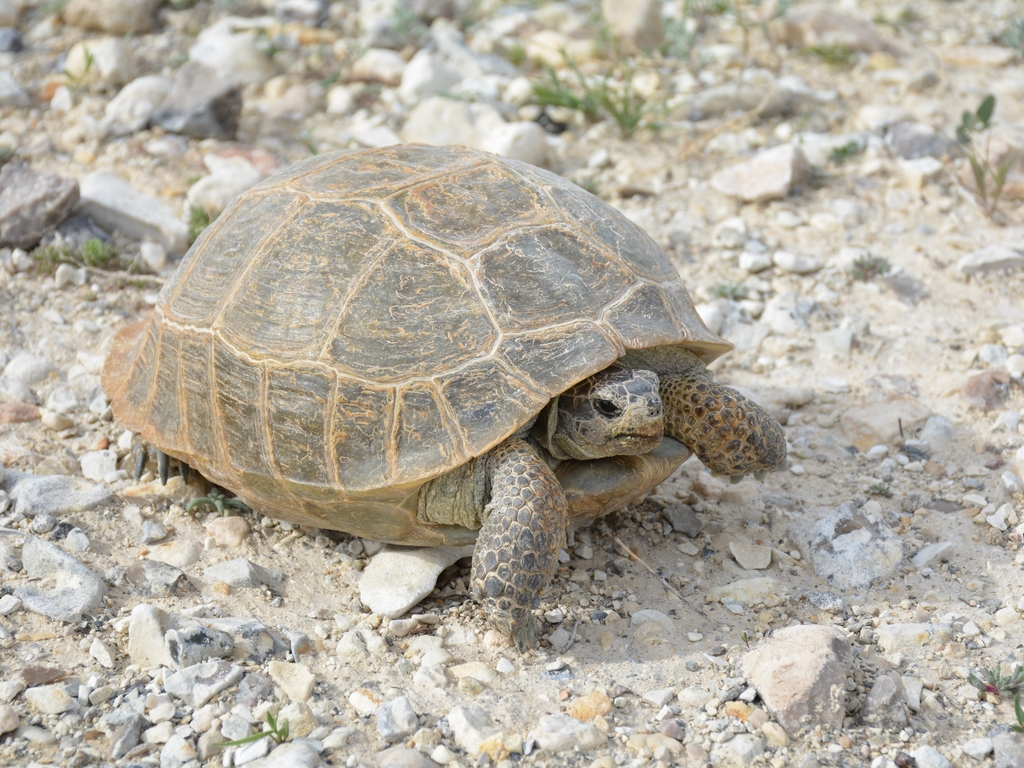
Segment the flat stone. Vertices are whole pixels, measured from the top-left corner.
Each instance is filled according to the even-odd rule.
[[[813,257],[797,254],[782,250],[776,250],[772,257],[772,262],[781,269],[789,273],[802,275],[812,273],[820,270],[822,266],[821,262]]]
[[[455,743],[472,757],[479,755],[481,746],[485,741],[501,733],[501,730],[482,709],[474,705],[461,705],[453,708],[447,715]]]
[[[0,735],[13,731],[20,725],[20,719],[16,710],[10,704],[0,704]]]
[[[942,51],[941,58],[947,64],[954,66],[973,66],[997,68],[1003,67],[1012,62],[1016,57],[1016,53],[1012,48],[996,45],[972,45],[955,47]]]
[[[948,641],[952,637],[951,627],[947,624],[909,623],[884,625],[875,629],[876,641],[878,646],[884,653],[889,654],[906,649],[921,647],[933,643],[937,644]]]
[[[0,403],[0,424],[8,424],[25,423],[40,419],[41,415],[41,411],[37,406],[27,403]]]
[[[551,752],[584,751],[604,746],[608,738],[595,726],[565,715],[546,715],[541,718],[536,727],[530,734],[529,739],[534,740],[539,748]]]
[[[739,198],[746,202],[761,202],[785,198],[794,184],[799,182],[806,172],[807,163],[799,148],[791,144],[784,144],[759,153],[752,158],[715,174],[710,181],[712,188],[726,195]]]
[[[610,31],[618,42],[628,50],[650,51],[658,47],[664,38],[664,24],[662,18],[661,3],[657,0],[635,0],[625,3],[614,0],[602,0],[600,7],[602,16],[607,23]]]
[[[317,678],[303,664],[283,662],[273,660],[268,663],[268,673],[271,678],[284,692],[291,701],[307,701],[311,695]]]
[[[406,747],[391,747],[376,754],[377,766],[381,768],[436,768],[436,762],[414,749]],[[453,753],[451,759],[444,762],[449,762],[455,758]],[[438,749],[447,749],[439,745]]]
[[[378,48],[369,48],[353,63],[351,78],[356,81],[371,82],[376,82],[391,86],[400,86],[406,66],[405,60],[395,51]]]
[[[444,547],[414,548],[387,546],[374,556],[364,571],[359,583],[360,601],[372,611],[386,618],[398,618],[430,594],[436,583],[436,579],[444,569],[461,559],[472,555],[473,544],[459,547]]]
[[[968,377],[962,387],[961,392],[965,400],[974,407],[986,412],[998,408],[1007,396],[1010,380],[1009,374],[1004,371],[984,371]]]
[[[975,738],[964,742],[960,747],[963,753],[974,759],[979,761],[991,754],[994,748],[993,741],[988,738]]]
[[[245,763],[247,768],[318,768],[323,764],[317,752],[308,744],[301,742],[287,742],[276,747],[268,756]]]
[[[243,669],[224,660],[206,662],[181,669],[166,678],[164,687],[167,692],[178,697],[193,708],[200,708],[215,695],[239,681],[244,674]]]
[[[98,638],[94,638],[89,649],[89,655],[102,666],[107,669],[113,669],[115,665],[115,660],[113,655],[107,645],[103,641]]]
[[[55,587],[50,591],[31,586],[16,587],[13,593],[22,600],[26,609],[53,619],[69,623],[80,621],[83,615],[101,607],[105,586],[101,578],[86,566],[53,544],[29,536],[22,550],[22,561],[26,572],[31,579],[49,579]]]
[[[42,714],[55,715],[77,708],[76,702],[64,689],[61,685],[46,685],[27,688],[23,695],[26,702],[33,711]]]
[[[771,548],[769,547],[739,543],[730,541],[729,546],[730,551],[740,566],[748,570],[760,570],[768,568],[771,562]]]
[[[175,663],[165,642],[165,632],[170,628],[171,620],[168,614],[162,610],[146,603],[141,603],[132,610],[128,628],[128,654],[133,663],[147,668],[161,666],[174,667]]]
[[[995,768],[1024,768],[1024,738],[1021,734],[1010,731],[1003,731],[991,736],[995,755]]]
[[[930,410],[917,399],[908,397],[894,397],[887,401],[873,403],[853,408],[845,412],[841,418],[841,426],[848,440],[861,451],[866,451],[875,445],[893,443],[899,436],[900,423],[905,432],[915,432],[931,415]]]
[[[244,558],[214,564],[204,570],[204,578],[211,582],[223,582],[234,588],[248,588],[257,589],[267,586],[278,586],[283,578],[283,572],[275,569],[267,569],[257,565]]]
[[[16,161],[4,164],[0,171],[0,246],[16,247],[30,250],[38,244],[43,235],[54,229],[68,217],[79,201],[79,184],[73,179],[68,179],[55,174],[36,172],[28,163]]]
[[[47,359],[27,353],[19,353],[9,360],[3,368],[3,377],[8,381],[30,386],[46,381],[56,370],[53,364]],[[32,395],[27,398],[14,398],[28,402],[32,402]]]
[[[913,750],[910,754],[916,760],[917,768],[953,768],[952,763],[933,747],[929,745],[922,745]]]
[[[146,555],[147,559],[163,563],[178,569],[187,568],[200,560],[203,552],[202,546],[199,542],[187,540],[174,540],[152,546]]]
[[[773,577],[756,577],[747,579],[740,579],[710,590],[709,595],[723,603],[738,603],[749,606],[778,592],[778,583]]]
[[[64,73],[82,85],[93,85],[108,89],[116,89],[133,79],[135,72],[134,61],[132,51],[123,37],[114,37],[98,38],[94,37],[74,44],[66,56]]]
[[[108,737],[106,757],[111,760],[119,760],[138,745],[147,720],[141,714],[135,714],[119,725]]]
[[[903,561],[905,552],[902,540],[882,521],[872,521],[850,501],[834,510],[816,523],[805,527],[795,527],[789,531],[791,538],[809,558],[817,574],[828,581],[830,585],[843,589],[862,589],[892,576]]]
[[[800,49],[813,46],[839,46],[849,50],[870,53],[882,49],[883,41],[874,25],[867,19],[840,11],[826,2],[790,8],[778,19],[772,22],[771,28],[777,41],[794,48]]]
[[[88,174],[81,180],[81,199],[80,210],[108,230],[116,231],[138,240],[149,239],[159,242],[169,251],[175,253],[184,253],[188,246],[188,226],[177,217],[163,201],[134,189],[128,182],[111,172],[101,171]]]
[[[968,275],[1002,270],[1006,269],[1011,270],[1024,269],[1024,252],[1004,245],[994,244],[972,252],[963,257],[956,263],[959,270]]]
[[[189,50],[190,64],[198,64],[212,71],[218,79],[234,84],[247,84],[254,85],[264,83],[277,73],[276,67],[264,53],[257,46],[254,35],[246,33],[235,34],[225,33],[225,29],[212,24],[200,33],[196,42]]]
[[[936,542],[922,547],[911,559],[912,564],[917,568],[922,568],[930,565],[945,558],[952,553],[955,545],[951,542]]]
[[[757,690],[759,695],[780,725],[791,735],[795,735],[805,728],[840,728],[845,714],[845,680],[853,660],[851,645],[845,634],[836,627],[816,625],[797,625],[780,629],[756,648],[743,656],[741,663],[744,676]]]
[[[760,738],[751,734],[739,734],[724,742],[713,745],[711,753],[711,764],[717,768],[748,768],[757,756],[764,754],[764,741]]]
[[[109,449],[88,452],[79,457],[79,461],[83,476],[90,480],[103,481],[104,477],[117,469],[117,453]]]
[[[237,83],[221,78],[211,69],[195,62],[189,62],[177,70],[172,86],[166,98],[152,116],[152,122],[171,132],[198,138],[233,139],[237,130],[242,106],[241,89]]]

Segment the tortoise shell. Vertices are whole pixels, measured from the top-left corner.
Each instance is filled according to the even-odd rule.
[[[475,532],[421,524],[416,519],[416,492],[426,482],[484,454],[531,421],[553,396],[615,362],[629,349],[682,344],[707,362],[731,348],[702,323],[678,274],[651,238],[620,213],[581,188],[537,167],[465,148],[406,145],[320,155],[294,165],[241,195],[196,242],[162,291],[152,316],[124,328],[116,335],[103,372],[103,385],[119,423],[270,516],[396,543],[438,544],[470,540]]]

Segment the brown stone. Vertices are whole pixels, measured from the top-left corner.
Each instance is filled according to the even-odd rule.
[[[915,430],[929,418],[931,411],[918,400],[910,397],[895,397],[887,401],[872,403],[851,409],[841,416],[841,427],[848,440],[861,451],[866,451],[875,445],[891,443],[899,437],[901,423],[904,434],[915,435]]]
[[[964,397],[971,405],[984,411],[988,411],[998,406],[1006,396],[1009,384],[1009,374],[1004,371],[986,371],[971,376],[967,379],[962,388],[962,393]]]
[[[63,19],[68,25],[115,34],[146,33],[152,28],[156,9],[160,4],[160,0],[81,0],[68,0],[62,14]]]
[[[0,403],[0,424],[29,422],[39,419],[41,414],[40,410],[37,406],[27,403],[13,402],[15,403]]]
[[[569,706],[567,712],[571,717],[584,722],[591,722],[596,716],[608,714],[612,709],[612,701],[605,693],[599,690],[594,690],[586,696],[573,701]]]

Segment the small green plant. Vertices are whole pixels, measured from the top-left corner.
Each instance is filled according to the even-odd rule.
[[[266,715],[266,721],[268,729],[237,740],[221,743],[217,745],[223,748],[237,746],[255,742],[265,738],[272,738],[279,743],[283,743],[288,739],[289,733],[289,725],[287,720],[278,721],[278,712],[268,711]]]
[[[721,282],[712,286],[712,293],[715,297],[729,299],[735,301],[742,300],[746,294],[745,289],[739,284],[731,282]]]
[[[73,263],[72,258],[72,250],[69,245],[61,243],[45,246],[40,246],[33,250],[30,256],[36,262],[38,271],[43,274],[52,274],[58,265],[65,263]]]
[[[85,81],[95,62],[94,54],[86,48],[85,55],[85,63],[81,73],[76,75],[66,68],[63,71],[64,76],[67,78],[72,89],[76,91],[83,89],[86,85]]]
[[[525,47],[518,43],[514,43],[505,52],[507,60],[515,67],[519,67],[526,61],[526,51]]]
[[[97,238],[93,238],[84,242],[79,249],[79,255],[84,265],[89,267],[98,268],[105,268],[116,255],[115,250],[113,246]]]
[[[822,44],[803,47],[801,53],[807,56],[814,56],[834,67],[844,67],[849,65],[853,58],[853,51],[847,46],[840,44]]]
[[[1017,724],[1010,726],[1013,731],[1024,734],[1024,709],[1022,709],[1020,701],[1021,696],[1019,693],[1014,696],[1014,708]]]
[[[596,122],[602,113],[610,117],[618,124],[623,137],[627,138],[643,127],[656,128],[657,124],[649,119],[652,109],[646,97],[636,91],[632,83],[636,71],[630,67],[620,65],[612,68],[599,78],[589,78],[583,74],[573,60],[566,57],[568,69],[576,82],[561,78],[556,70],[548,64],[543,65],[548,78],[533,83],[534,96],[533,103],[543,107],[559,107],[581,112],[589,122]]]
[[[1010,22],[1008,27],[1001,33],[999,40],[1002,44],[1017,51],[1018,55],[1024,56],[1024,18],[1016,18]]]
[[[750,645],[750,640],[752,639],[746,630],[741,633],[741,639],[744,643],[745,647],[749,649]]]
[[[890,498],[894,495],[889,485],[880,483],[870,486],[869,491],[875,494],[886,498]]]
[[[880,256],[872,256],[867,256],[859,257],[853,262],[852,269],[852,273],[853,279],[862,282],[869,282],[879,276],[883,276],[891,271],[891,266],[887,258]]]
[[[212,490],[206,496],[197,498],[189,502],[185,511],[190,513],[198,506],[203,505],[213,507],[221,517],[225,517],[230,515],[226,508],[232,508],[251,513],[251,509],[242,501],[236,498],[228,498],[225,494]]]
[[[850,159],[862,152],[864,147],[858,141],[851,141],[841,146],[833,148],[830,157],[830,161],[838,165],[843,164],[846,160]]]
[[[391,29],[395,34],[401,46],[414,45],[420,40],[427,31],[427,27],[422,23],[416,13],[409,8],[403,3],[399,2],[395,4],[390,24]]]
[[[190,244],[195,242],[204,229],[211,223],[212,219],[207,209],[202,206],[198,206],[190,210],[189,219],[189,240]]]
[[[17,150],[5,147],[0,149],[0,168],[17,157]]]
[[[1024,689],[1024,665],[1016,665],[1012,673],[1006,675],[1002,674],[1001,665],[997,665],[993,668],[983,668],[980,678],[972,673],[967,677],[968,683],[979,690],[979,697],[987,693],[992,693],[1002,697],[1007,697],[1014,694],[1019,695]]]
[[[699,38],[698,32],[695,26],[691,28],[686,18],[680,19],[669,19],[664,22],[664,38],[659,48],[660,53],[666,58],[671,58],[685,62],[690,61]]]
[[[976,187],[974,191],[980,202],[983,210],[990,218],[995,214],[1000,201],[1008,172],[1020,156],[1020,152],[1011,152],[993,167],[989,159],[989,145],[987,140],[983,151],[978,148],[975,141],[977,132],[990,128],[996,105],[996,97],[990,94],[985,97],[974,112],[966,111],[962,113],[961,123],[956,130],[956,136],[961,148],[969,162]]]

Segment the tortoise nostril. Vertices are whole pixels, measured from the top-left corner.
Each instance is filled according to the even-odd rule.
[[[616,404],[609,400],[601,398],[596,398],[592,400],[593,406],[598,413],[608,418],[613,418],[617,417],[621,414],[621,410]]]

